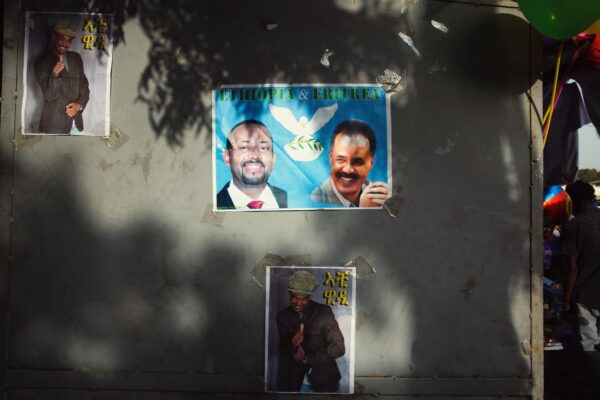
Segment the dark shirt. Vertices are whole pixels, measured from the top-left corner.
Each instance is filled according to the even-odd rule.
[[[59,56],[52,49],[35,63],[35,75],[43,94],[44,102],[39,127],[39,133],[61,133],[66,134],[70,132],[74,122],[79,131],[84,131],[82,113],[89,99],[89,84],[84,72],[82,58],[77,52],[65,52],[66,66],[57,77],[52,74],[53,68],[59,60]],[[66,106],[70,103],[79,103],[83,109],[72,118],[66,114]]]
[[[560,253],[565,256],[577,256],[577,262],[578,272],[574,292],[576,301],[590,307],[600,309],[600,209],[593,209],[590,211],[579,215],[570,220],[565,224],[561,233],[561,242]]]
[[[217,210],[237,209],[236,208],[229,194],[228,189],[231,181],[226,183],[222,189],[217,193]],[[288,208],[287,192],[284,190],[268,184],[278,204],[279,208]]]
[[[289,306],[277,313],[277,321],[279,333],[279,350],[280,354],[277,387],[278,391],[296,392],[300,390],[304,376],[311,370],[309,374],[309,381],[314,392],[333,392],[337,391],[341,377],[339,369],[335,360],[345,354],[344,339],[331,307],[311,301],[306,306],[302,317]],[[293,355],[297,349],[293,347],[291,341],[293,336],[300,328],[300,323],[304,324],[304,339],[301,345],[306,353],[306,362],[298,362],[293,359]]]

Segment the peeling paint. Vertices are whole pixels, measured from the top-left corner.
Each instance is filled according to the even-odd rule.
[[[401,209],[405,202],[405,199],[400,196],[401,191],[403,190],[403,186],[399,186],[393,189],[391,197],[384,203],[384,209],[391,217],[396,218]]]
[[[357,274],[357,279],[363,279],[370,275],[374,275],[377,271],[375,269],[364,257],[360,256],[343,264],[343,266],[348,267],[355,267]]]
[[[211,224],[217,226],[222,227],[225,216],[225,213],[218,213],[213,210],[211,204],[210,204],[206,206],[206,207],[201,223]]]
[[[414,44],[414,42],[410,36],[402,32],[398,32],[398,36],[409,46],[418,57],[421,57],[421,54]]]
[[[435,148],[434,152],[438,155],[442,155],[449,154],[452,150],[454,148],[455,144],[451,139],[447,139],[445,147],[439,147]]]
[[[528,356],[530,356],[532,351],[531,344],[528,340],[523,340],[521,343],[521,349],[524,354]]]
[[[448,33],[449,30],[447,26],[444,24],[434,20],[431,20],[431,23],[433,27],[439,30],[444,33]]]
[[[322,56],[321,55],[320,63],[327,68],[331,67],[330,66],[330,62],[329,57],[332,57],[330,56],[334,55],[334,51],[327,49],[325,49],[325,50]]]
[[[264,288],[266,281],[266,266],[308,266],[312,265],[311,262],[312,254],[307,254],[295,255],[284,257],[276,254],[268,253],[255,265],[250,273],[252,279],[259,287]]]

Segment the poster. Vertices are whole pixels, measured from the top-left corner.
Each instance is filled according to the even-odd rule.
[[[46,12],[27,12],[25,26],[23,82],[25,91],[22,108],[22,135],[66,135],[109,136],[109,123],[110,80],[112,57],[112,15],[105,14],[54,13]]]
[[[217,211],[270,211],[284,209],[306,210],[311,209],[379,209],[391,194],[391,135],[389,97],[379,85],[348,85],[344,84],[318,85],[299,84],[295,85],[251,85],[223,86],[213,91],[213,208]]]
[[[334,393],[348,394],[354,392],[354,357],[356,298],[356,273],[354,267],[267,267],[265,329],[265,392]]]

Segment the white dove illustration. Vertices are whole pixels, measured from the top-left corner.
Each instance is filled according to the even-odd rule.
[[[333,106],[318,108],[310,121],[303,115],[298,121],[289,108],[281,107],[269,104],[269,108],[272,116],[288,130],[295,135],[302,135],[311,136],[326,124],[334,115],[338,108],[338,103],[334,104]]]
[[[338,108],[338,103],[331,106],[318,108],[309,122],[306,116],[302,116],[298,121],[289,108],[277,106],[269,103],[269,108],[272,115],[280,124],[296,136],[294,139],[283,147],[293,160],[307,162],[315,160],[321,154],[324,149],[323,144],[311,137],[315,133],[331,120]]]

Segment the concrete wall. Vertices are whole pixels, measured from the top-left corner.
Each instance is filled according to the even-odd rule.
[[[377,271],[357,281],[358,317],[356,341],[356,390],[360,397],[430,395],[434,398],[541,398],[540,214],[541,186],[539,134],[540,87],[538,83],[537,41],[512,1],[462,1],[306,0],[201,2],[189,0],[153,1],[37,1],[5,2],[5,23],[1,133],[0,278],[5,389],[9,399],[261,399],[264,352],[264,290],[252,279],[253,269],[268,252],[284,257],[297,256],[314,265],[337,265],[361,256]],[[387,68],[403,74],[408,90],[391,98],[395,219],[385,211],[211,214],[210,90],[223,83],[371,83]],[[114,48],[111,109],[112,138],[20,137],[24,11],[81,11],[86,9],[116,12],[119,44]],[[399,39],[399,30],[411,35],[421,54],[420,58]],[[326,48],[334,50],[329,69],[318,61]],[[449,26],[447,35],[431,26],[432,18]],[[264,29],[265,22],[274,22],[277,29]]]

